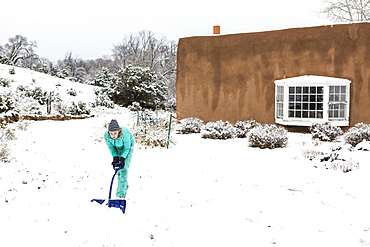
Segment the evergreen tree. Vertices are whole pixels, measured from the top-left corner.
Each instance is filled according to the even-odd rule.
[[[158,77],[148,68],[135,67],[131,65],[127,65],[124,69],[118,70],[116,79],[111,83],[110,88],[110,97],[115,103],[125,107],[131,106],[130,105],[135,102],[138,102],[142,107],[150,109],[163,108],[163,104],[165,99],[167,88],[164,82],[158,79]]]

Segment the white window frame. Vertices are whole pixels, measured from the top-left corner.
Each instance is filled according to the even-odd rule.
[[[307,76],[302,76],[278,80],[275,81],[275,121],[277,124],[294,126],[309,126],[315,123],[323,123],[328,122],[337,126],[349,126],[350,91],[350,85],[351,81],[346,79],[311,75],[305,75]],[[320,107],[322,102],[322,117],[316,118],[307,117],[307,110],[305,113],[305,117],[299,117],[299,114],[291,114],[296,110],[292,109],[289,117],[289,102],[289,92],[290,87],[323,87],[323,98],[320,97]],[[317,115],[317,113],[321,111],[317,110],[318,111],[313,110],[312,113]],[[331,112],[329,118],[329,108]],[[312,102],[317,104],[319,102]],[[301,101],[303,107],[303,100],[302,102]]]

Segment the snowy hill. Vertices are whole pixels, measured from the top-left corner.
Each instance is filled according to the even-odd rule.
[[[18,87],[28,88],[29,90],[33,90],[36,88],[41,88],[43,92],[48,95],[52,92],[54,96],[58,96],[62,105],[65,107],[70,107],[73,101],[76,105],[80,101],[87,104],[94,101],[96,97],[94,91],[95,86],[88,85],[70,81],[66,79],[62,79],[28,69],[8,65],[0,64],[0,80],[8,82],[8,87],[0,86],[0,93],[11,92],[13,97],[17,97],[16,92]],[[36,102],[30,99],[24,100],[18,98],[17,107],[21,114],[31,114],[37,112],[34,110],[29,110],[31,104],[35,106]],[[41,115],[45,115],[47,112],[47,106],[46,105],[38,105],[39,109],[36,110]],[[51,114],[58,114],[53,107]]]

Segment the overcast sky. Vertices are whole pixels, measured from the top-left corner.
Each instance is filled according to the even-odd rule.
[[[67,52],[72,52],[74,56],[84,59],[94,59],[112,54],[112,47],[122,41],[125,35],[136,34],[140,31],[145,30],[151,31],[168,39],[177,41],[181,38],[202,35],[212,35],[214,25],[221,25],[221,34],[243,33],[274,30],[296,27],[318,26],[332,23],[316,13],[323,7],[322,0],[224,0],[220,4],[216,1],[200,0],[177,1],[173,0],[144,0],[140,1],[114,0],[93,1],[89,0],[65,0],[61,1],[39,0],[0,0],[0,44],[3,45],[8,42],[8,37],[13,37],[17,34],[27,37],[29,41],[36,41],[38,45],[36,52],[39,56],[49,58],[52,62],[63,58]]]

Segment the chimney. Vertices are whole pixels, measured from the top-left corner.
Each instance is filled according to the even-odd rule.
[[[213,27],[213,34],[220,34],[220,26],[218,25],[214,26]]]

